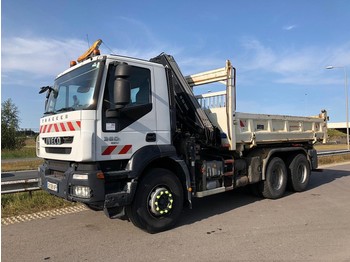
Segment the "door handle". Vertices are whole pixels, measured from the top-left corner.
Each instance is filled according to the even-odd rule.
[[[146,136],[146,142],[156,142],[156,133],[147,133]]]

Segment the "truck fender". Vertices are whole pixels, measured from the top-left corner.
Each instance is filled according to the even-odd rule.
[[[135,152],[128,162],[125,170],[129,172],[128,177],[133,179],[137,179],[150,164],[154,161],[161,158],[170,157],[176,157],[176,151],[175,147],[171,146],[164,145],[149,145],[141,148]]]
[[[307,157],[308,155],[305,149],[301,147],[286,147],[284,148],[271,148],[267,153],[266,151],[263,153],[266,153],[266,157],[262,159],[262,180],[265,180],[266,176],[266,171],[267,165],[270,159],[273,155],[278,154],[291,152],[302,151]]]
[[[177,155],[175,147],[170,145],[149,145],[142,148],[135,152],[131,159],[129,161],[126,167],[126,171],[128,171],[128,178],[138,180],[147,168],[156,167],[162,167],[163,164],[164,167],[169,169],[170,166],[166,166],[166,162],[172,163],[176,170],[170,170],[178,175],[183,183],[184,189],[187,194],[185,194],[185,198],[188,203],[190,208],[192,207],[191,194],[191,183],[189,171],[187,166],[184,160],[180,159]]]

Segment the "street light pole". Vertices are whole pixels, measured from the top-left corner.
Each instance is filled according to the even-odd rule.
[[[344,66],[345,82],[346,98],[346,111],[347,127],[347,149],[350,150],[349,139],[349,112],[348,103],[349,103],[348,99],[348,95],[347,78],[347,71],[345,67]]]
[[[348,103],[349,105],[348,96],[348,90],[347,75],[347,71],[345,66],[327,66],[326,69],[343,68],[344,70],[345,83],[345,87],[346,105],[346,122],[347,140],[347,150],[350,150],[349,137],[349,108]]]

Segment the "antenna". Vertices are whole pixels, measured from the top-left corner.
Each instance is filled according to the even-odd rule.
[[[110,54],[114,54],[113,50],[109,47],[108,47],[104,41],[101,43],[105,45],[103,46],[107,46],[105,47],[112,53]]]

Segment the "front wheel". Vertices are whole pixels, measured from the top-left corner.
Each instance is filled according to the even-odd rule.
[[[266,198],[272,199],[276,199],[282,197],[285,191],[287,183],[287,170],[284,162],[281,158],[277,157],[273,157],[268,164],[266,171],[266,177],[264,181],[262,181],[261,185],[261,189],[262,195]]]
[[[126,214],[134,225],[150,233],[154,233],[166,230],[174,226],[176,223],[182,211],[184,198],[182,186],[180,180],[173,173],[168,170],[159,168],[155,168],[146,173],[144,177],[139,181],[136,193],[133,201],[131,205],[126,207]]]

